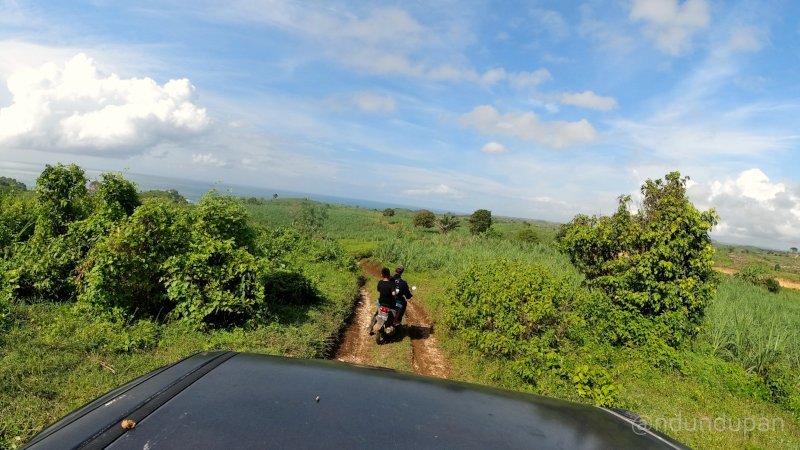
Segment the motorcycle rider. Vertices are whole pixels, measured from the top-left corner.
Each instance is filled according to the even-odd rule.
[[[407,301],[410,300],[413,296],[406,281],[401,278],[404,271],[404,265],[398,264],[395,270],[395,275],[391,277],[391,281],[395,284],[396,302],[398,306],[398,314],[394,324],[399,326],[404,315],[407,305]]]
[[[379,295],[378,303],[379,307],[384,306],[389,309],[396,310],[396,299],[395,295],[396,289],[395,284],[391,279],[391,273],[389,268],[384,267],[381,272],[382,279],[378,281],[377,288]],[[369,331],[370,335],[374,335],[373,327],[377,320],[377,311],[375,312],[369,326]]]

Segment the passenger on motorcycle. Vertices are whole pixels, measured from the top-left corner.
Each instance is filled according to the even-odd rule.
[[[404,265],[398,265],[395,270],[395,275],[390,279],[395,283],[396,301],[398,312],[398,314],[394,324],[399,325],[404,315],[407,305],[407,301],[411,299],[413,296],[407,282],[401,278],[404,271]]]
[[[395,295],[396,289],[395,284],[391,279],[391,273],[389,268],[384,267],[381,272],[382,279],[378,281],[377,289],[379,293],[378,305],[387,307],[389,309],[396,310],[396,299]],[[369,326],[370,335],[374,334],[373,327],[377,319],[377,310],[376,313],[373,317]]]

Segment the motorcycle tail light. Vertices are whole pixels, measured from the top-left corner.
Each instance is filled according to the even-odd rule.
[[[380,308],[381,312],[387,312],[387,308],[383,306]]]

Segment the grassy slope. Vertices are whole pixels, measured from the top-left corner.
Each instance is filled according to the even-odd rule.
[[[789,251],[784,251],[768,250],[744,246],[738,246],[723,244],[715,244],[716,253],[715,262],[717,266],[740,270],[746,265],[752,263],[761,264],[769,269],[769,275],[774,277],[796,282],[800,282],[800,254]]]

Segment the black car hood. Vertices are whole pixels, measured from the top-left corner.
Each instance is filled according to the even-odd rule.
[[[233,352],[200,353],[135,380],[80,408],[41,432],[28,444],[29,448],[195,449],[220,448],[406,448],[677,449],[687,448],[663,436],[637,426],[626,418],[603,409],[540,396],[331,361],[295,359]]]

